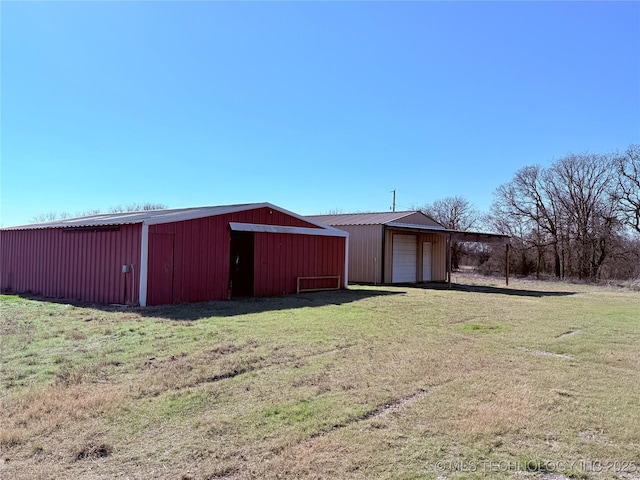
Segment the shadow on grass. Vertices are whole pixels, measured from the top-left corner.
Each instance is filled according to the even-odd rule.
[[[456,283],[452,283],[450,289],[447,283],[443,282],[433,282],[414,285],[411,287],[433,290],[445,290],[465,292],[480,293],[499,294],[515,296],[533,297],[540,298],[544,297],[567,296],[573,295],[577,292],[565,291],[552,291],[536,290],[518,289],[506,287],[502,287],[479,285],[473,285]]]
[[[377,288],[364,290],[356,289],[307,293],[275,297],[247,298],[234,300],[146,307],[119,305],[105,305],[73,301],[66,299],[54,299],[31,294],[6,294],[14,297],[56,303],[60,303],[112,312],[117,311],[134,312],[142,316],[164,318],[174,320],[195,320],[211,317],[228,317],[247,314],[307,307],[318,307],[328,305],[340,305],[372,297],[404,294],[401,290],[388,290]],[[498,294],[536,298],[574,295],[576,292],[564,291],[526,290],[513,288],[452,283],[450,288],[444,281],[418,284],[393,284],[394,287],[416,288],[430,290],[446,290],[464,292]]]
[[[171,305],[150,307],[137,309],[138,313],[144,316],[167,318],[174,320],[194,320],[211,317],[225,317],[270,311],[331,305],[341,305],[372,297],[403,294],[403,291],[375,290],[346,290],[306,293],[276,297],[257,297],[201,303]]]
[[[133,312],[145,317],[156,317],[174,320],[195,320],[211,317],[227,317],[255,313],[307,307],[318,307],[328,305],[340,305],[372,297],[403,294],[404,292],[379,289],[355,290],[348,290],[314,292],[274,297],[255,297],[230,300],[143,307],[126,305],[107,304],[98,304],[58,298],[45,297],[29,293],[2,293],[7,296],[3,301],[9,303],[19,298],[53,303],[70,305],[81,308],[89,308],[109,312]]]

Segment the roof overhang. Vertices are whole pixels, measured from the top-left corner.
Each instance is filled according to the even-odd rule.
[[[510,244],[510,237],[506,235],[480,232],[473,232],[451,231],[451,240],[455,242],[473,242],[490,244],[505,245]]]
[[[414,224],[405,224],[397,222],[389,222],[384,225],[391,229],[415,233],[428,233],[450,235],[451,240],[455,242],[477,242],[481,243],[505,245],[510,243],[510,237],[506,235],[492,233],[478,232],[467,232],[449,229],[443,227],[429,226]]]
[[[279,233],[305,235],[326,236],[341,237],[345,238],[348,237],[348,233],[331,227],[317,228],[300,227],[273,225],[230,222],[229,225],[232,231],[254,232],[267,233]]]
[[[384,225],[390,228],[423,232],[430,233],[446,233],[447,230],[444,227],[419,224],[410,224],[399,222],[386,222]]]

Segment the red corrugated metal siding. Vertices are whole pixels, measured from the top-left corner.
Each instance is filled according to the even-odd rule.
[[[139,303],[139,287],[141,230],[140,225],[124,225],[113,229],[95,229],[61,228],[26,230],[9,230],[0,232],[1,254],[1,290],[19,293],[35,293],[50,297],[98,303]],[[122,273],[122,265],[133,265],[132,272]]]
[[[254,295],[259,296],[270,296],[296,293],[297,277],[340,276],[342,284],[344,280],[345,250],[345,239],[341,237],[329,237],[302,235],[255,233],[254,284]],[[337,282],[334,278],[323,280],[314,280],[312,284],[308,284],[307,288],[328,288],[335,287]]]
[[[268,208],[260,208],[242,212],[177,222],[149,226],[149,258],[156,254],[155,249],[161,248],[154,239],[153,234],[174,234],[173,303],[219,300],[228,298],[229,278],[230,234],[229,222],[233,222],[315,228],[321,228],[310,223]],[[315,273],[299,273],[297,272],[338,271],[327,275],[344,275],[344,238],[280,234],[259,234],[255,233],[254,295],[259,296],[295,293],[295,276],[315,276]],[[156,304],[163,286],[162,281],[149,268],[147,306]],[[272,242],[285,242],[287,246],[282,248],[273,243],[258,248],[258,243],[273,236]],[[325,265],[321,263],[322,255],[338,257]],[[265,261],[269,268],[260,268],[260,264]],[[332,251],[335,244],[339,250]],[[293,289],[290,283],[293,277]]]
[[[225,215],[192,220],[149,226],[149,259],[157,254],[155,250],[162,248],[156,239],[155,234],[174,234],[174,256],[172,293],[173,303],[192,302],[218,300],[227,298],[229,268],[229,250],[230,244],[229,215]],[[148,292],[147,305],[155,305],[164,303],[157,300],[161,296],[158,292],[166,288],[165,281],[160,278],[150,269],[148,279]]]
[[[156,281],[157,288],[150,292],[146,302],[151,305],[168,304],[173,303],[173,292],[174,238],[174,234],[155,233],[149,234],[149,242],[153,244],[154,248],[149,252],[148,261],[148,275],[153,277]]]
[[[321,228],[316,225],[289,215],[265,207],[226,215],[224,217],[228,218],[227,222],[237,222],[257,224],[275,225],[301,227],[314,228]]]

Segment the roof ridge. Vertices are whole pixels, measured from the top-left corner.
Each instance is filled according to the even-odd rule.
[[[335,216],[356,215],[364,215],[391,214],[395,213],[399,214],[406,213],[423,213],[418,210],[401,210],[403,211],[387,212],[363,212],[341,213],[319,214],[308,215],[311,216]]]
[[[45,222],[3,227],[1,230],[20,230],[46,228],[56,228],[90,226],[107,225],[117,225],[145,223],[155,219],[155,223],[164,223],[156,221],[163,217],[167,217],[167,222],[184,220],[202,217],[202,213],[210,211],[212,215],[217,215],[261,207],[273,208],[285,212],[285,210],[267,202],[250,203],[202,206],[198,207],[185,207],[173,209],[146,210],[126,212],[108,212],[85,216],[72,217]],[[173,215],[176,219],[169,219]]]

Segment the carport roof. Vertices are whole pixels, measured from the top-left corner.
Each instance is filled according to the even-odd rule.
[[[467,232],[449,229],[439,225],[428,225],[402,222],[403,219],[420,212],[414,211],[403,211],[401,212],[386,212],[343,214],[317,215],[308,217],[316,221],[330,225],[339,228],[343,226],[372,225],[385,225],[386,227],[408,232],[421,233],[437,233],[450,234],[453,242],[478,242],[504,245],[509,243],[510,237],[502,234],[479,232]]]
[[[505,245],[510,242],[510,237],[507,235],[493,233],[479,232],[468,232],[437,227],[412,224],[404,224],[396,222],[390,222],[385,224],[387,227],[408,232],[421,233],[435,233],[450,234],[452,242],[476,242]]]

